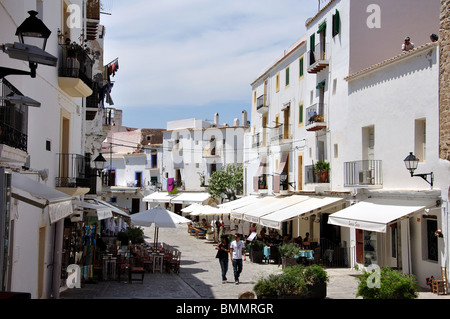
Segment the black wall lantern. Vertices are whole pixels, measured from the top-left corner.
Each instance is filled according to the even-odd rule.
[[[19,39],[19,43],[9,44],[11,43],[4,44],[0,46],[4,52],[8,54],[10,58],[27,61],[29,62],[30,72],[22,71],[9,68],[0,67],[0,79],[8,75],[29,75],[34,79],[36,76],[36,71],[38,64],[42,64],[55,67],[58,59],[45,51],[47,41],[50,36],[51,32],[43,22],[37,16],[38,12],[32,10],[28,12],[30,16],[24,20],[22,24],[16,29],[16,35]]]
[[[288,175],[284,170],[280,175],[280,185],[288,185],[295,189],[295,182],[288,182]]]
[[[95,158],[94,163],[96,172],[96,176],[101,177],[101,173],[103,170],[105,166],[106,160],[102,155],[100,152],[99,155]]]
[[[411,177],[420,177],[425,180],[430,185],[432,189],[433,187],[434,176],[433,172],[424,174],[414,174],[414,173],[418,166],[419,160],[411,151],[410,154],[406,157],[404,161],[406,168],[410,171]],[[428,180],[428,176],[430,176],[430,181]]]

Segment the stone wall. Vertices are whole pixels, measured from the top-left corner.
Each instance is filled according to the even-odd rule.
[[[450,41],[449,37],[450,33],[450,0],[441,0],[441,24],[439,37],[440,43],[440,158],[445,159],[450,161]]]

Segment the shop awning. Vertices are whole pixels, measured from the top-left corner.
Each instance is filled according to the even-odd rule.
[[[339,226],[350,227],[365,230],[385,233],[389,224],[398,220],[409,217],[409,216],[427,208],[435,206],[437,203],[427,202],[417,202],[409,200],[385,199],[372,199],[360,202],[340,211],[330,215],[327,223]]]
[[[259,207],[253,210],[248,211],[243,214],[243,220],[248,221],[252,223],[256,223],[260,224],[260,219],[267,215],[299,203],[304,201],[308,199],[308,196],[295,195],[291,195],[293,196],[276,198],[272,203],[265,205],[259,205]]]
[[[276,197],[270,196],[269,197],[265,197],[260,199],[253,203],[237,208],[232,208],[230,217],[232,218],[239,219],[243,219],[244,214],[246,213],[265,206],[265,205],[269,205],[273,203],[277,200]]]
[[[73,213],[72,204],[72,197],[62,192],[58,191],[43,184],[18,173],[13,172],[11,177],[12,197],[29,204],[43,209],[48,206],[50,223],[54,223],[69,216]]]
[[[218,205],[220,208],[233,209],[245,206],[253,203],[260,199],[261,199],[261,197],[255,196],[247,196],[228,202]]]
[[[191,204],[196,203],[200,204],[202,203],[210,198],[210,194],[206,192],[187,192],[185,193],[179,193],[179,195],[171,199],[170,202],[176,204]]]
[[[264,226],[277,229],[281,229],[281,226],[283,222],[287,221],[316,210],[325,211],[330,208],[340,204],[344,203],[345,200],[341,198],[325,197],[310,197],[302,196],[307,198],[304,200],[298,203],[264,216],[260,218],[260,224]]]
[[[202,206],[198,205],[190,214],[192,216],[200,216],[198,215],[205,216],[215,216],[224,215],[230,214],[230,210],[222,208],[214,207],[207,205]]]
[[[169,203],[175,196],[175,195],[167,193],[168,192],[155,192],[143,198],[143,201],[146,202],[150,202]]]
[[[115,216],[130,218],[130,214],[128,213],[124,210],[105,201],[98,199],[93,199],[97,204],[102,205],[110,209],[111,209],[112,214]]]
[[[111,208],[106,207],[108,206],[96,204],[84,201],[76,201],[75,203],[77,206],[82,208],[91,210],[96,211],[98,218],[98,220],[104,220],[102,219],[112,218],[113,216]]]

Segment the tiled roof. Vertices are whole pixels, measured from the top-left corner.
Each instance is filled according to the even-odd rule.
[[[406,52],[402,52],[402,53],[398,55],[371,66],[349,75],[343,79],[347,80],[345,81],[350,81],[358,77],[386,66],[412,56],[419,54],[428,49],[438,46],[438,42],[432,42],[415,48],[411,50]]]

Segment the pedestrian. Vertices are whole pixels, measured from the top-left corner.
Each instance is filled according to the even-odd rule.
[[[226,283],[227,279],[226,275],[228,268],[229,258],[228,260],[228,255],[230,248],[228,237],[227,235],[222,235],[221,240],[221,242],[215,247],[218,251],[216,256],[219,260],[220,268],[221,266],[222,284]]]
[[[239,234],[235,234],[235,240],[231,243],[230,247],[230,251],[231,259],[233,267],[235,283],[236,285],[239,284],[239,277],[242,271],[243,265],[242,260],[246,261],[245,260],[245,246],[244,242],[240,240],[240,236]]]
[[[411,37],[406,37],[403,44],[402,45],[402,52],[406,52],[411,50],[415,47],[413,43],[411,43],[410,38]]]

